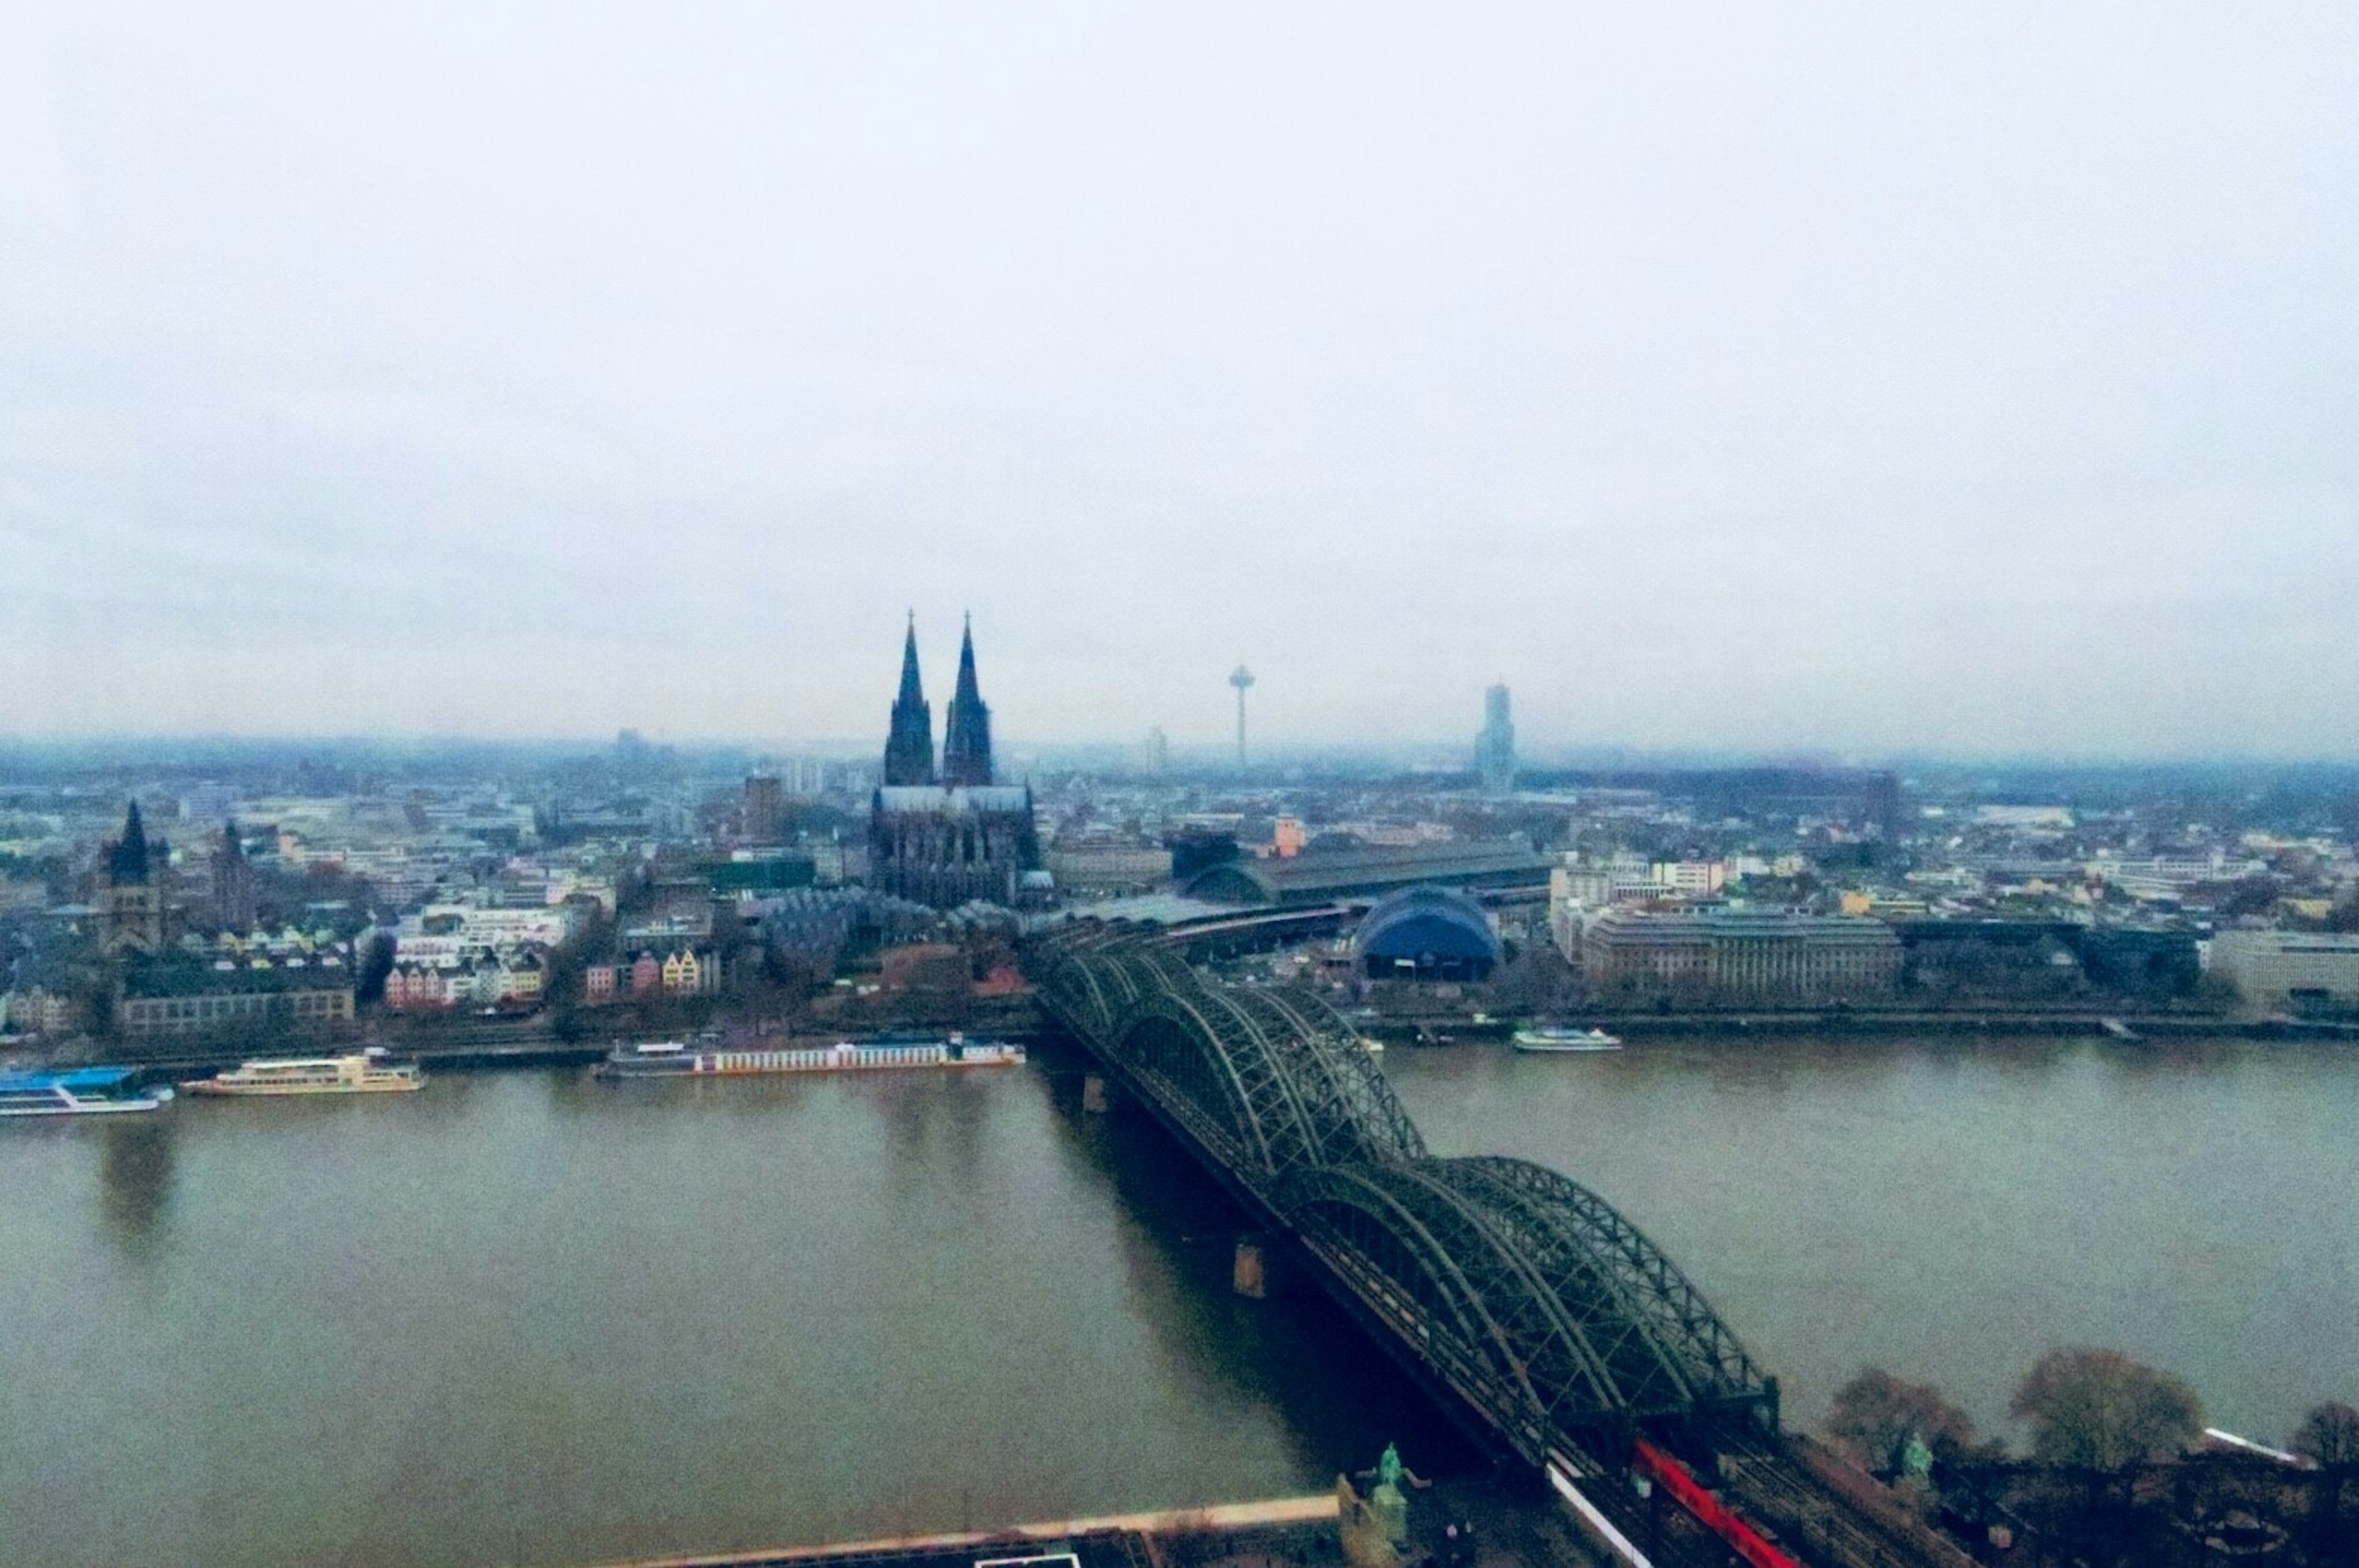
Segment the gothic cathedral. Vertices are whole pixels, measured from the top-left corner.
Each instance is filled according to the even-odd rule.
[[[944,909],[976,900],[1014,907],[1025,875],[1039,864],[1030,788],[995,784],[988,708],[980,697],[970,622],[962,641],[956,687],[948,709],[940,767],[936,768],[929,706],[923,696],[912,617],[905,643],[898,692],[892,705],[881,784],[873,796],[869,842],[869,883],[879,891]]]

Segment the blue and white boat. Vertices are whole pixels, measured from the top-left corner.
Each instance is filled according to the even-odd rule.
[[[142,1087],[136,1086],[136,1068],[114,1066],[95,1066],[71,1069],[0,1073],[0,1118],[154,1111],[173,1096],[169,1087]]]

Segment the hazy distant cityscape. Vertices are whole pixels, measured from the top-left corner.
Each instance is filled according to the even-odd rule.
[[[1510,1467],[1465,1473],[1412,1530],[1377,1492],[1344,1498],[1340,1525],[1291,1525],[1271,1539],[1380,1564],[1440,1521],[1480,1528],[1517,1560],[1608,1561],[1619,1541],[1770,1529],[1820,1543],[1795,1562],[2049,1562],[2100,1540],[2136,1549],[2210,1519],[2322,1563],[2340,1560],[2343,1363],[2212,1345],[2163,1368],[2034,1322],[2027,1345],[2051,1344],[2005,1408],[2032,1431],[2031,1463],[2009,1458],[1996,1393],[2023,1347],[1975,1349],[2006,1278],[2054,1244],[2031,1219],[2025,1261],[1958,1285],[1955,1350],[1883,1366],[1894,1303],[1864,1288],[1855,1327],[1796,1336],[1828,1308],[1813,1289],[1736,1292],[1789,1378],[1780,1388],[1639,1230],[1580,1268],[1637,1271],[1512,1305],[1551,1254],[1494,1184],[1508,1173],[1571,1220],[1605,1199],[1564,1179],[1566,1123],[1542,1108],[1597,1055],[1658,1063],[1674,1079],[1590,1077],[1597,1112],[1632,1128],[1686,1113],[1693,1066],[1826,1051],[1818,1115],[1858,1116],[1842,1064],[1962,1051],[2050,1076],[2084,1070],[2088,1050],[2214,1065],[2237,1049],[2282,1053],[2315,1093],[2346,1094],[2359,1017],[2359,770],[2336,766],[1527,759],[1506,684],[1469,694],[1465,741],[1417,752],[1292,749],[1253,728],[1243,678],[1231,747],[1184,753],[1153,730],[1135,746],[1009,753],[993,732],[987,633],[967,627],[940,726],[913,620],[893,692],[870,750],[671,743],[626,729],[609,744],[177,741],[14,746],[0,762],[0,1101],[277,1072],[519,1075],[811,1068],[1028,1042],[1050,1074],[1090,1066],[1075,1117],[1136,1099],[1238,1197],[1234,1291],[1258,1300],[1321,1271],[1379,1270],[1415,1296],[1432,1282],[1333,1205],[1368,1182],[1444,1235],[1488,1314],[1604,1313],[1582,1339],[1603,1346],[1616,1314],[1668,1290],[1696,1339],[1675,1423],[1638,1441],[1636,1470],[1673,1491],[1716,1475],[1672,1527],[1584,1474],[1627,1438],[1636,1388],[1564,1388],[1538,1430],[1460,1357],[1540,1355],[1545,1340],[1430,1352],[1422,1386]],[[1527,1110],[1495,1113],[1481,1143],[1531,1148],[1545,1162],[1434,1157],[1408,1113],[1451,1130],[1499,1072],[1536,1070]],[[1921,1118],[1968,1125],[2007,1092],[1928,1080],[1852,1136],[1862,1149],[1919,1141]],[[680,1544],[635,1514],[543,1498],[530,1528],[578,1553]],[[114,1139],[106,1180],[133,1237],[163,1221],[176,1156]],[[1761,1173],[1854,1236],[1874,1229],[1807,1141],[1756,1159]],[[705,1526],[761,1540],[830,1530],[804,1501],[779,1516],[733,1502]],[[2071,1079],[2014,1116],[2028,1159],[2055,1163]],[[1915,1217],[1886,1269],[1886,1287],[1949,1263],[1938,1220]],[[2088,1464],[2175,1476],[2171,1504],[2075,1489]],[[2136,1226],[2075,1261],[2101,1299],[2136,1256]],[[1778,1232],[1766,1222],[1742,1236],[1694,1236],[1701,1281]],[[2043,1211],[2093,1177],[1981,1174]],[[2134,1137],[2130,1100],[2073,1113],[2099,1152]],[[1557,1479],[1578,1519],[1502,1485],[1518,1455]],[[1649,1230],[1687,1236],[1710,1215],[1638,1189]],[[1335,1296],[1378,1339],[1395,1329],[1356,1284]],[[2131,1428],[2071,1414],[2102,1384]],[[1071,1508],[1069,1476],[1011,1509]],[[2149,1329],[2071,1308],[2155,1354]],[[476,1549],[440,1534],[402,1537],[427,1556]],[[1458,1442],[1397,1414],[1437,1461]],[[1689,1162],[1708,1168],[1734,1153],[1689,1135]],[[1267,1083],[1235,1100],[1206,1066]],[[2200,1433],[2212,1402],[2248,1429]],[[320,1542],[299,1528],[267,1550],[310,1552]],[[20,1542],[34,1556],[63,1551],[38,1527]],[[1299,1422],[1337,1413],[1295,1391]],[[2156,1191],[2209,1175],[2168,1166]]]
[[[1169,986],[1190,1015],[1236,1007],[1228,988],[1303,1000],[1248,1023],[1259,1050],[1364,1047],[1553,1069],[1549,1052],[1791,1054],[1797,1038],[1913,1054],[1949,1042],[2093,1041],[2117,1053],[2217,1052],[2234,1039],[2347,1052],[2359,1034],[2359,771],[2335,766],[1852,765],[1733,761],[1535,762],[1518,750],[1510,687],[1469,694],[1467,740],[1419,754],[1294,751],[1249,729],[1244,681],[1232,748],[1179,755],[1156,732],[1134,748],[1006,754],[984,697],[989,638],[966,631],[943,723],[935,725],[915,623],[869,752],[665,743],[625,730],[611,744],[171,741],[14,748],[0,795],[0,938],[9,957],[0,1040],[15,1085],[113,1063],[152,1083],[235,1063],[373,1049],[438,1069],[561,1069],[669,1036],[730,1063],[828,1040],[1025,1039],[1056,1055],[1078,1039],[1143,1103],[1173,1092],[1092,996]],[[2169,1530],[2169,1512],[2072,1503],[2032,1469],[1995,1469],[1985,1362],[1799,1374],[1789,1390],[1831,1449],[1734,1484],[1745,1510],[1788,1529],[1839,1506],[1859,1509],[1834,1562]],[[1328,1256],[1283,1179],[1205,1131],[1247,1195]],[[1777,1382],[1745,1370],[1718,1399],[1753,1414],[1714,1444],[1723,1464],[1782,1420]],[[1940,1507],[1835,1501],[1859,1463]],[[2178,1483],[2200,1510],[2252,1488],[2210,1469]],[[2302,1443],[2331,1442],[2342,1409],[2313,1387]],[[1263,1294],[1264,1243],[1239,1242],[1238,1288]],[[1547,1518],[1510,1509],[1491,1527],[1559,1539]],[[2136,1452],[2153,1461],[2195,1433],[2169,1424]],[[1430,1101],[1436,1085],[1404,1063],[1388,1075]],[[1925,1380],[1947,1368],[1968,1386],[1962,1406]],[[1196,968],[1121,968],[1158,950]],[[2052,1433],[2021,1391],[2043,1457]],[[1910,1433],[1938,1466],[1896,1455]],[[1451,1373],[1436,1389],[1484,1407]],[[1413,1128],[1396,1161],[1426,1159]],[[1603,1518],[1637,1530],[1609,1493]]]
[[[913,622],[884,755],[652,742],[627,730],[612,743],[138,742],[15,748],[2,802],[12,1032],[51,1042],[201,1033],[210,976],[335,972],[340,997],[315,1019],[300,987],[285,1002],[309,1023],[353,1023],[356,1005],[424,1015],[473,1003],[522,1016],[615,999],[607,966],[679,955],[694,966],[683,997],[741,997],[786,961],[800,930],[977,925],[1003,937],[1052,915],[1187,917],[1225,906],[1327,909],[1339,936],[1349,909],[1414,885],[1478,895],[1497,939],[1483,966],[1516,973],[1537,1008],[1842,1006],[2158,1011],[2201,1018],[2321,1022],[2359,1014],[2359,770],[2332,765],[2117,766],[1953,762],[1876,767],[1699,761],[1536,764],[1517,752],[1510,688],[1491,687],[1469,744],[1419,754],[1288,750],[1280,737],[1248,742],[1243,689],[1234,752],[1176,754],[1157,730],[1135,747],[996,757],[970,630],[939,766]],[[1738,976],[1720,949],[1763,939],[1788,956]],[[153,987],[187,996],[161,1013],[133,994]]]

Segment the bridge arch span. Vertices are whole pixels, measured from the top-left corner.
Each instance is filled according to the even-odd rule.
[[[1233,1172],[1257,1186],[1299,1163],[1307,1155],[1300,1112],[1292,1097],[1289,1076],[1266,1044],[1215,994],[1198,988],[1189,992],[1165,991],[1126,1010],[1111,1042],[1114,1054],[1204,1141],[1225,1160]]]
[[[1042,1001],[1270,1224],[1281,1227],[1321,1260],[1337,1297],[1375,1321],[1408,1361],[1462,1396],[1512,1448],[1535,1464],[1574,1450],[1625,1454],[1634,1429],[1670,1440],[1777,1423],[1777,1390],[1689,1281],[1638,1229],[1593,1192],[1545,1167],[1504,1157],[1434,1159],[1351,1024],[1310,991],[1219,981],[1189,966],[1182,953],[1131,933],[1041,944],[1037,970]]]
[[[1462,1387],[1509,1444],[1538,1463],[1569,1433],[1593,1432],[1656,1419],[1685,1421],[1712,1407],[1746,1408],[1775,1398],[1732,1335],[1681,1280],[1667,1284],[1668,1262],[1600,1199],[1541,1167],[1503,1159],[1429,1159],[1309,1171],[1288,1182],[1279,1195],[1289,1221],[1373,1310]]]

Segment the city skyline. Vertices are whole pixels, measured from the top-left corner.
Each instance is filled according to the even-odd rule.
[[[1218,743],[1234,724],[1228,670],[1251,663],[1256,734],[1304,745],[1462,736],[1483,685],[1505,680],[1530,744],[1856,752],[2359,757],[2359,646],[2343,632],[2359,571],[2359,441],[2346,389],[2359,350],[2352,19],[2322,4],[2251,21],[2121,10],[1911,18],[1860,5],[1785,19],[1696,12],[1582,21],[1534,8],[1439,29],[1351,13],[1228,18],[1048,11],[998,19],[730,12],[636,26],[549,10],[416,28],[293,12],[251,31],[168,12],[35,16],[0,76],[0,555],[16,587],[5,733],[866,735],[880,629],[973,614],[991,630],[997,721],[1009,738]]]
[[[2359,1098],[2359,6],[2083,4],[1398,7],[888,0],[405,8],[96,0],[12,13],[0,58],[0,1173],[13,1419],[0,1422],[0,1563],[458,1562],[1291,1563],[2174,1564],[2235,1555],[2349,1568],[2359,1526],[2359,1267],[2332,1203]]]

